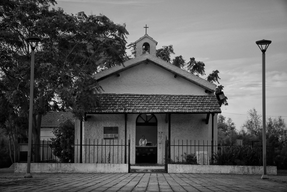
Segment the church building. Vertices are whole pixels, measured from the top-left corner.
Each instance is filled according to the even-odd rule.
[[[205,80],[165,61],[160,58],[156,57],[156,50],[157,42],[146,33],[135,42],[135,58],[127,61],[122,65],[113,67],[96,74],[96,78],[99,84],[103,89],[103,93],[97,95],[99,105],[92,110],[86,112],[85,121],[77,121],[75,127],[75,163],[123,163],[138,164],[142,163],[155,164],[165,164],[167,152],[170,160],[175,162],[185,154],[190,152],[185,147],[189,142],[199,143],[204,142],[209,145],[214,145],[217,141],[217,115],[221,110],[215,92],[216,85]],[[197,154],[202,150],[206,155],[212,152],[199,148],[191,153]],[[180,143],[179,147],[167,148],[166,141],[175,146]]]

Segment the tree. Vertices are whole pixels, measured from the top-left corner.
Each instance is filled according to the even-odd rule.
[[[156,56],[167,62],[170,62],[171,60],[171,54],[174,54],[174,50],[172,45],[168,45],[170,46],[164,46],[161,48],[156,50]]]
[[[176,56],[173,60],[172,64],[180,68],[184,67],[185,63],[185,61],[182,57],[181,54],[180,56]]]
[[[267,158],[267,162],[269,162],[269,164],[274,163],[276,164],[278,168],[287,168],[287,143],[286,134],[284,138],[284,133],[287,133],[287,130],[286,125],[284,121],[285,120],[280,117],[276,118],[268,118],[266,139],[268,148],[267,152],[268,152]]]
[[[249,118],[243,125],[244,129],[245,127],[246,129],[249,134],[257,136],[257,137],[260,136],[262,128],[262,124],[261,117],[262,116],[258,115],[257,110],[253,108],[254,109],[249,110]]]
[[[156,56],[169,63],[189,72],[198,76],[204,76],[205,74],[205,63],[201,61],[196,61],[194,57],[190,58],[189,62],[185,63],[185,61],[181,55],[180,56],[176,56],[171,63],[171,54],[175,54],[174,51],[172,44],[168,46],[164,46],[156,51]],[[206,80],[212,83],[218,84],[215,91],[215,94],[222,92],[223,92],[224,86],[220,85],[219,79],[220,81],[220,79],[218,70],[214,70],[211,74],[208,75]],[[228,105],[228,101],[227,103],[228,98],[226,96],[223,100],[219,101],[219,105],[225,104],[223,105]],[[129,46],[133,48],[132,53],[133,54],[135,54],[134,47],[134,43]]]
[[[237,133],[235,127],[235,125],[231,118],[225,119],[227,118],[222,115],[219,115],[218,118],[218,139],[221,144],[232,145],[234,144],[237,138]]]
[[[51,147],[53,150],[53,154],[59,158],[62,163],[66,163],[68,162],[73,163],[74,161],[74,137],[75,133],[74,128],[74,124],[72,121],[68,120],[61,124],[60,124],[59,128],[55,128],[53,131],[53,134],[57,137],[55,138],[51,138],[52,144],[51,143]]]
[[[198,76],[201,75],[205,75],[205,65],[204,63],[200,61],[196,61],[194,57],[193,57],[189,59],[191,60],[187,63],[187,69],[189,72]]]
[[[122,64],[127,58],[125,52],[126,39],[127,32],[124,25],[119,25],[115,24],[104,15],[94,15],[86,16],[82,13],[80,18],[75,15],[68,15],[61,9],[55,9],[50,7],[56,3],[54,0],[27,0],[23,1],[9,0],[5,0],[0,3],[1,10],[0,19],[1,20],[0,27],[0,53],[1,57],[0,70],[0,79],[1,93],[8,103],[12,114],[16,114],[19,117],[23,117],[28,120],[27,114],[29,101],[30,59],[29,45],[24,40],[31,35],[40,37],[42,41],[35,51],[35,83],[33,125],[34,142],[39,144],[40,136],[40,128],[42,116],[48,111],[53,110],[60,110],[73,109],[73,111],[81,120],[85,111],[97,104],[93,96],[101,91],[94,77],[99,67],[109,67]]]
[[[207,80],[207,81],[212,82],[217,82],[219,85],[219,80],[220,78],[218,74],[220,73],[218,72],[220,71],[216,70],[214,71],[210,74],[208,75]]]

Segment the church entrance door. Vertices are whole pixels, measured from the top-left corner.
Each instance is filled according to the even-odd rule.
[[[151,114],[141,114],[137,117],[136,124],[136,164],[156,164],[157,162],[157,120],[155,115]]]

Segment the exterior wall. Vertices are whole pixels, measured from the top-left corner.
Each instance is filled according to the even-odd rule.
[[[124,133],[125,125],[125,119],[124,114],[115,115],[111,114],[101,115],[94,115],[90,118],[87,121],[83,122],[83,143],[91,147],[83,147],[83,163],[124,163],[124,146],[118,147],[110,145],[123,145],[125,141]],[[104,139],[104,127],[118,127],[118,139]],[[96,146],[94,145],[104,145],[104,147]],[[114,155],[116,151],[120,152]]]
[[[184,154],[194,154],[197,158],[198,163],[203,164],[208,164],[211,157],[212,147],[212,115],[210,115],[208,124],[205,124],[206,114],[171,114],[171,142],[170,140],[171,147],[171,160],[175,162],[184,160]],[[214,145],[217,143],[217,127],[215,123],[213,130],[213,141]],[[214,124],[216,121],[217,116],[214,116]],[[215,152],[217,148],[214,146],[213,151]]]
[[[40,139],[41,141],[46,140],[50,140],[51,138],[55,138],[55,136],[52,131],[53,131],[54,128],[41,128],[40,133]]]
[[[114,75],[100,81],[99,82],[105,93],[122,93],[145,94],[167,94],[190,95],[206,95],[205,90],[199,86],[198,86],[183,78],[178,76],[175,78],[173,73],[170,72],[153,63],[149,62],[150,63],[142,63],[136,66],[124,71],[120,73],[120,76]]]
[[[171,128],[172,126],[171,133],[171,140],[205,140],[209,138],[211,139],[211,121],[209,124],[205,124],[204,119],[205,121],[206,115],[207,114],[172,114],[171,117]]]

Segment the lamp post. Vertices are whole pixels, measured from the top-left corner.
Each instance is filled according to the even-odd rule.
[[[263,152],[263,174],[261,178],[264,179],[269,178],[267,177],[266,168],[266,104],[266,92],[265,87],[266,89],[265,82],[265,53],[268,47],[271,43],[273,41],[263,39],[263,40],[256,41],[256,43],[261,51],[262,51],[262,107],[263,125],[262,134]]]
[[[30,37],[26,39],[27,43],[31,46],[31,61],[30,80],[30,93],[29,112],[29,120],[28,139],[28,147],[27,166],[27,171],[25,176],[23,177],[28,178],[32,178],[32,176],[30,172],[31,156],[32,135],[33,114],[33,109],[34,91],[34,51],[40,39],[36,37]]]

